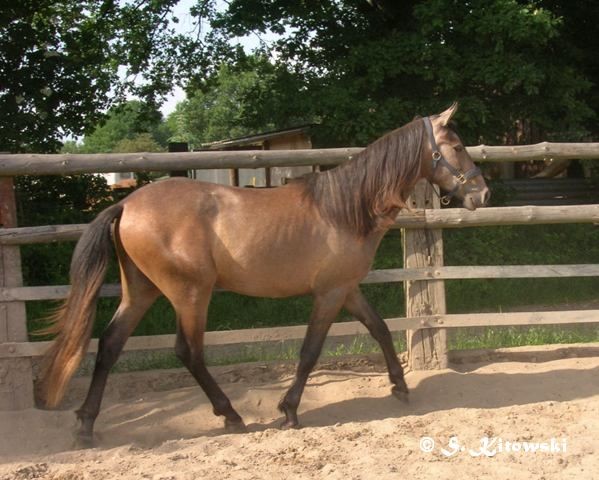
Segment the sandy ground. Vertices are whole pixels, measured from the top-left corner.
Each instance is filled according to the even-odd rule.
[[[0,479],[40,479],[65,480],[123,478],[130,479],[276,479],[315,478],[347,479],[452,478],[473,478],[554,479],[599,479],[599,356],[580,358],[568,358],[537,363],[512,362],[464,364],[444,371],[407,373],[407,381],[412,393],[409,406],[391,396],[388,381],[378,357],[323,365],[311,378],[301,405],[302,430],[282,431],[277,428],[281,420],[275,405],[291,380],[292,365],[255,365],[215,369],[217,378],[248,425],[250,434],[224,435],[221,420],[213,416],[204,394],[181,371],[113,375],[103,410],[97,422],[98,448],[72,451],[71,429],[75,421],[71,411],[0,412]],[[85,379],[78,379],[66,403],[69,407],[82,400]],[[421,438],[430,437],[435,443],[431,453],[421,451]],[[480,456],[482,437],[493,439]],[[423,440],[424,446],[431,448],[431,441]],[[165,390],[178,384],[186,387]],[[524,451],[536,448],[550,451]]]

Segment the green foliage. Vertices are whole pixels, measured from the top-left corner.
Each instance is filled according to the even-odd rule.
[[[108,206],[111,200],[111,192],[103,176],[88,174],[80,175],[54,176],[22,176],[16,177],[16,190],[18,217],[20,226],[48,225],[71,223],[85,223],[91,221],[97,213]]]
[[[124,138],[117,143],[113,148],[114,152],[130,153],[139,152],[159,152],[164,151],[164,148],[156,142],[150,133],[140,133],[132,138]]]
[[[175,30],[178,20],[172,13],[179,0],[144,0],[118,3],[110,0],[9,1],[0,13],[0,151],[56,151],[64,135],[79,136],[90,129],[110,106],[120,104],[133,95],[154,107],[175,84],[187,87],[190,100],[172,121],[178,137],[199,142],[310,120],[322,123],[317,140],[322,145],[362,145],[419,114],[435,113],[457,98],[462,104],[460,115],[466,142],[502,142],[506,135],[514,136],[516,120],[526,119],[555,140],[581,139],[591,129],[599,105],[598,56],[599,7],[590,0],[567,2],[563,0],[472,0],[464,3],[451,0],[327,0],[316,2],[289,2],[281,0],[232,0],[226,3],[209,0],[196,3],[189,10],[190,31]],[[246,56],[238,38],[252,35],[262,39],[255,56]],[[99,136],[95,151],[106,151],[116,143],[111,135]]]
[[[487,227],[444,231],[445,265],[523,265],[599,263],[599,228],[591,224],[575,225],[544,225]],[[549,305],[582,301],[596,298],[596,292],[599,287],[599,279],[592,277],[580,278],[497,279],[461,280],[446,282],[448,311],[452,313],[463,313],[475,311],[502,311],[521,305]]]
[[[129,101],[111,109],[108,113],[105,121],[97,126],[90,134],[85,136],[80,151],[86,153],[133,152],[140,151],[164,151],[170,136],[170,132],[167,125],[163,122],[161,113],[156,109],[137,101]]]
[[[446,229],[443,234],[446,265],[511,265],[524,264],[599,263],[599,228],[592,224],[580,224],[576,225],[542,225],[485,227],[465,229]]]
[[[142,152],[162,152],[166,150],[163,147],[157,143],[151,133],[138,133],[132,138],[124,138],[117,143],[113,148],[113,152],[129,153]],[[135,172],[136,184],[136,188],[140,187],[164,176],[165,172]]]
[[[173,140],[182,141],[198,146],[202,143],[230,138],[307,123],[292,107],[294,102],[290,102],[291,96],[298,94],[293,88],[297,82],[284,68],[275,66],[263,55],[239,57],[239,62],[234,66],[222,63],[217,74],[206,82],[188,88],[188,99],[178,104],[175,111],[170,115],[167,123],[174,133]]]
[[[81,153],[81,146],[77,141],[73,140],[65,140],[60,150],[61,153],[67,153],[72,154],[77,153]]]
[[[200,41],[197,37],[177,35],[172,26],[175,20],[170,12],[178,0],[165,0],[130,2],[115,2],[111,0],[21,0],[14,2],[5,2],[0,12],[0,111],[0,151],[26,151],[45,152],[57,150],[64,135],[78,136],[103,116],[102,112],[114,102],[120,103],[130,94],[138,95],[154,105],[172,89],[173,83],[180,82],[185,64],[204,65],[200,50],[194,48]],[[198,15],[203,9],[196,9]]]
[[[69,176],[16,176],[16,194],[19,225],[24,226],[88,223],[102,210],[112,202],[112,193],[102,176],[85,174]],[[68,283],[68,274],[73,247],[73,243],[62,243],[58,244],[43,244],[25,245],[21,247],[22,266],[25,285],[47,285]]]
[[[580,59],[595,57],[594,53],[567,33],[570,22],[562,20],[573,10],[580,13],[582,9],[563,2],[542,2],[509,0],[456,2],[452,0],[437,0],[397,2],[385,1],[328,0],[321,2],[293,2],[258,0],[232,0],[212,24],[223,38],[230,39],[255,32],[273,32],[279,36],[263,48],[300,81],[302,102],[298,106],[305,116],[321,119],[320,144],[363,145],[390,129],[409,121],[414,115],[435,113],[457,99],[463,102],[459,121],[465,125],[465,141],[495,143],[514,131],[516,119],[528,119],[549,132],[562,133],[561,138],[579,137],[597,105],[589,105],[586,95],[591,89],[591,72],[579,69]],[[591,17],[597,19],[597,9],[593,7]]]

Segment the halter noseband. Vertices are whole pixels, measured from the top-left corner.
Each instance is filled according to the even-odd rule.
[[[481,170],[475,166],[465,173],[460,169],[454,167],[445,159],[438,146],[434,137],[432,123],[429,117],[423,117],[424,123],[429,139],[432,151],[433,174],[440,163],[450,171],[450,172],[459,182],[452,190],[445,195],[440,197],[441,203],[447,206],[450,202],[452,197],[457,193],[461,186],[467,183],[471,179],[482,174]],[[437,193],[434,188],[435,193]]]

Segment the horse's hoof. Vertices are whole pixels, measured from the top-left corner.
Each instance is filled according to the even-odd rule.
[[[395,387],[392,387],[392,394],[399,400],[403,403],[408,404],[409,404],[409,394],[408,390],[397,386],[393,386]]]
[[[300,429],[301,427],[298,421],[288,420],[286,420],[281,423],[280,428],[281,430],[285,430]]]
[[[246,426],[243,421],[230,421],[226,419],[225,420],[225,431],[228,433],[247,433],[248,431],[247,427]]]
[[[74,445],[74,449],[87,449],[94,448],[96,445],[93,435],[75,434]]]

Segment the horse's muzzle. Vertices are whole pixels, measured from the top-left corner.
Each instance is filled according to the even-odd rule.
[[[489,189],[485,186],[484,188],[476,191],[467,192],[464,196],[463,203],[463,207],[471,211],[476,209],[487,205],[490,199],[491,194]]]

